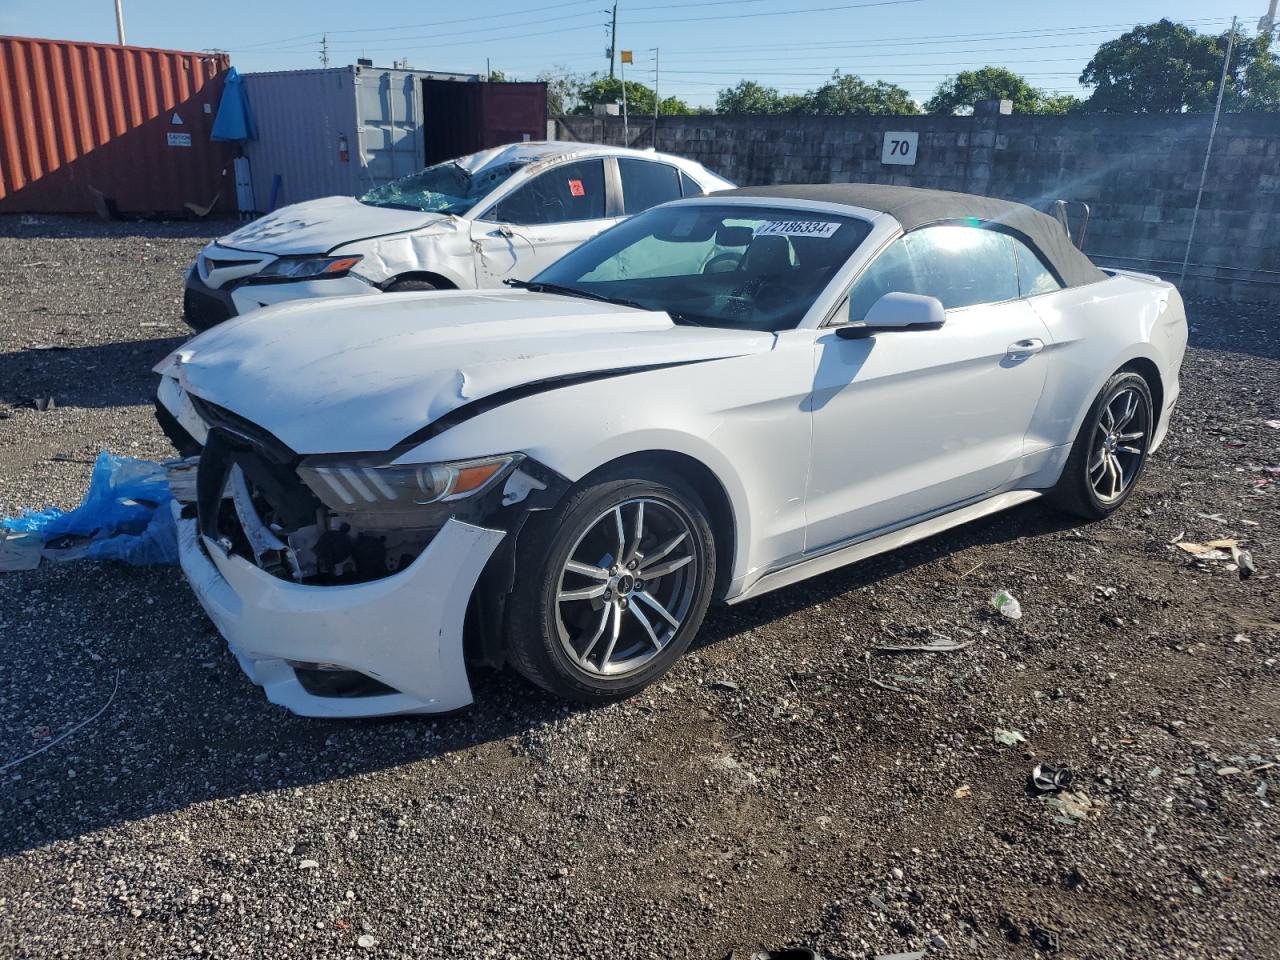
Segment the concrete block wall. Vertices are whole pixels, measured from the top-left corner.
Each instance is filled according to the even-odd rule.
[[[1004,114],[995,102],[980,105],[970,117],[773,117],[701,115],[659,118],[657,149],[690,157],[741,184],[862,181],[957,190],[1023,201],[1047,212],[1055,199],[1083,200],[1092,208],[1084,248],[1100,265],[1139,270],[1177,280],[1184,254],[1211,123],[1209,115],[1102,115],[1032,116]],[[1280,114],[1224,114],[1217,131],[1184,289],[1186,294],[1280,301]],[[560,138],[614,144],[624,143],[622,118],[571,117],[555,120]],[[920,135],[915,166],[896,166],[880,162],[885,132],[914,131]],[[630,144],[641,148],[654,145],[652,117],[630,123]]]

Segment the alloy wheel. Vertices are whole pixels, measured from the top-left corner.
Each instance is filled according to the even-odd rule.
[[[1128,489],[1138,472],[1145,454],[1150,426],[1147,403],[1137,388],[1128,387],[1117,392],[1105,405],[1099,417],[1088,469],[1089,482],[1095,494],[1103,504],[1111,503],[1121,498]]]
[[[596,676],[615,678],[636,672],[665,649],[679,631],[696,598],[700,573],[695,536],[690,521],[672,504],[653,498],[632,498],[607,509],[592,522],[570,550],[557,582],[556,623],[562,648],[581,670]]]

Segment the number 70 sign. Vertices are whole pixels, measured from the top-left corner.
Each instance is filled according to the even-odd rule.
[[[918,132],[890,132],[884,134],[882,153],[882,163],[886,164],[907,165],[915,165],[917,156]]]

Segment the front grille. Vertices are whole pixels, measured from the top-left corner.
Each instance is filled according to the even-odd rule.
[[[230,319],[233,314],[224,301],[217,297],[198,290],[187,288],[184,295],[183,311],[185,321],[191,326],[198,329],[205,329]]]

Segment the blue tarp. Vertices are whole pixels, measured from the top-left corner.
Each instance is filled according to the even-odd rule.
[[[117,559],[134,565],[175,564],[178,560],[176,529],[170,507],[171,495],[163,466],[155,462],[117,456],[102,450],[95,461],[88,491],[78,508],[65,512],[57,508],[25,512],[17,517],[0,517],[0,528],[39,534],[46,544],[64,535],[92,537],[86,557],[99,560]]]
[[[224,80],[224,88],[212,129],[211,139],[215,141],[241,141],[257,139],[256,126],[242,79],[235,68],[231,66]]]

